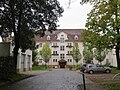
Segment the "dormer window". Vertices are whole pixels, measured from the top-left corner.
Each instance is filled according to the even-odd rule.
[[[64,38],[60,38],[60,42],[63,43],[64,43]]]
[[[78,36],[77,35],[73,38],[76,40],[78,40]]]
[[[47,36],[47,40],[50,40],[50,36]]]

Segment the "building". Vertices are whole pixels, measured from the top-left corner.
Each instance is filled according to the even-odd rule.
[[[36,50],[41,51],[42,48],[46,41],[48,42],[50,47],[52,51],[52,56],[48,63],[50,67],[51,66],[55,68],[64,68],[70,65],[76,65],[76,62],[73,60],[71,52],[72,52],[73,42],[75,42],[76,41],[79,45],[81,55],[83,50],[83,45],[81,41],[81,31],[83,30],[79,29],[60,29],[58,30],[57,30],[52,33],[46,32],[45,36],[43,37],[41,37],[38,35],[35,36],[36,44],[38,47],[38,49]],[[37,61],[38,61],[40,65],[44,64],[44,62],[41,56],[39,55],[37,55]],[[79,63],[83,64],[81,63],[83,63],[83,59],[81,59]]]
[[[41,37],[38,35],[35,36],[36,44],[38,48],[37,51],[41,51],[42,48],[46,41],[49,42],[49,45],[52,51],[52,56],[47,64],[50,66],[57,68],[64,68],[70,65],[76,65],[75,59],[74,61],[71,54],[72,50],[73,44],[75,41],[77,42],[79,46],[80,52],[82,56],[81,60],[77,63],[82,64],[86,61],[83,60],[83,53],[82,53],[84,48],[83,43],[81,41],[81,35],[82,29],[57,29],[59,30],[53,31],[53,33],[46,32],[45,36],[43,37]],[[117,65],[115,54],[115,50],[113,49],[114,50],[109,50],[108,54],[107,54],[105,59],[102,63],[104,66],[106,63],[110,63],[111,65],[116,67]],[[45,64],[45,63],[40,55],[38,53],[37,58],[38,63],[39,61],[39,65],[41,65]],[[93,63],[99,63],[94,57],[93,59]]]
[[[23,51],[22,53],[20,48],[18,52],[17,66],[17,71],[20,72],[32,70],[32,51],[28,49],[24,52]],[[9,42],[1,42],[0,45],[0,49],[2,52],[1,54],[0,52],[0,57],[2,56],[6,56],[4,57],[9,56],[13,56],[13,51],[14,45],[13,45]]]

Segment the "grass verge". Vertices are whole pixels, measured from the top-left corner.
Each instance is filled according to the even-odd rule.
[[[108,90],[120,90],[120,80],[116,80],[118,81],[115,80],[114,81],[110,81],[102,82],[101,85],[102,85]]]
[[[115,74],[120,73],[120,70],[116,69],[118,68],[113,67],[112,69],[112,73]]]
[[[34,66],[33,65],[32,70],[48,70],[49,68],[44,65],[40,65],[42,66]]]
[[[6,85],[7,84],[16,82],[24,79],[32,76],[32,75],[19,74],[16,74],[14,75],[10,78],[0,80],[0,86]]]

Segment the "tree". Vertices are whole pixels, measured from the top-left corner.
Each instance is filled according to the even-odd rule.
[[[50,59],[52,55],[51,50],[49,47],[49,46],[47,42],[43,45],[43,47],[40,53],[41,56],[45,62],[45,63],[49,62],[49,58]]]
[[[35,33],[39,33],[42,37],[44,34],[44,32],[46,29],[51,32],[51,31],[56,29],[57,25],[58,17],[60,17],[63,11],[63,10],[60,6],[59,2],[56,0],[0,0],[0,33],[1,37],[6,37],[11,34],[14,33],[14,45],[15,45],[13,53],[14,53],[14,58],[15,70],[17,66],[17,57],[19,48],[26,49],[30,47],[33,39],[32,37],[33,37]],[[32,33],[27,33],[27,35],[24,34],[24,32],[30,32]],[[28,44],[29,43],[31,44]]]
[[[84,59],[86,63],[92,63],[93,57],[93,51],[88,48],[89,47],[84,47],[83,54]]]
[[[98,62],[100,62],[101,65],[101,62],[105,59],[107,52],[106,50],[96,49],[94,51],[94,56],[97,61],[98,59]]]
[[[78,63],[78,62],[82,57],[81,52],[80,54],[78,43],[76,42],[74,42],[72,53],[72,56],[74,60]]]
[[[115,48],[116,52],[117,66],[119,70],[120,68],[120,54],[119,56],[120,50],[120,0],[100,0],[102,1],[97,0],[85,0],[88,1],[92,1],[94,2],[94,5],[93,3],[93,8],[89,14],[88,15],[88,19],[86,24],[87,30],[98,35],[98,37],[102,38],[102,39],[98,41],[103,42],[102,40],[104,40],[104,36],[106,39],[106,37],[110,40],[109,43],[106,44],[106,45],[102,43],[103,44],[99,44],[106,47],[107,48]],[[95,3],[94,1],[96,1]]]

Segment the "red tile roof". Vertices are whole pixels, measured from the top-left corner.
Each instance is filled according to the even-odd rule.
[[[35,38],[36,42],[43,42],[47,41],[47,36],[49,35],[50,36],[50,40],[54,42],[54,41],[58,41],[57,38],[57,34],[60,34],[58,33],[63,32],[67,34],[68,40],[65,41],[69,41],[72,42],[76,40],[73,38],[77,35],[78,36],[78,40],[75,41],[79,41],[81,40],[81,33],[83,29],[59,29],[55,31],[54,31],[51,33],[50,34],[47,30],[45,33],[45,36],[43,37],[38,36],[40,35],[36,35]]]

